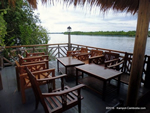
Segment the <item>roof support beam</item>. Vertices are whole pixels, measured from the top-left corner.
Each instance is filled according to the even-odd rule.
[[[127,99],[127,101],[126,105],[129,106],[134,107],[136,106],[138,97],[139,89],[141,81],[141,77],[143,68],[143,64],[145,52],[146,44],[147,39],[148,31],[150,16],[150,0],[140,0],[139,4],[138,17],[136,32],[135,42],[134,46],[133,59],[132,63],[130,79],[129,84]]]

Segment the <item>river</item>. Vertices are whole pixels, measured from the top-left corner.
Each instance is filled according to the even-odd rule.
[[[129,52],[133,53],[134,44],[135,38],[134,37],[120,36],[97,36],[81,35],[71,35],[71,43],[84,45],[96,47],[108,49],[117,50],[122,51]],[[60,34],[48,34],[50,35],[50,39],[49,44],[60,43],[68,43],[68,35]],[[147,38],[146,50],[145,53],[146,55],[150,55],[150,38]]]

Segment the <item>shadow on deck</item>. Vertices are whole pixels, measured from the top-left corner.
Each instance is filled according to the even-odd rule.
[[[0,113],[44,113],[44,111],[42,106],[40,103],[37,110],[34,110],[35,106],[35,100],[34,95],[32,89],[28,89],[24,92],[26,92],[26,103],[24,104],[22,104],[21,97],[21,93],[17,91],[17,87],[16,76],[15,67],[13,66],[9,66],[11,67],[6,67],[1,70],[2,80],[3,86],[3,90],[0,90]],[[117,93],[111,93],[106,96],[106,100],[104,101],[102,100],[102,96],[92,90],[91,90],[87,88],[82,89],[82,95],[84,98],[82,101],[82,107],[81,112],[84,113],[105,113],[105,111],[107,111],[106,107],[111,107],[117,104],[118,100],[121,99],[126,100],[128,85],[124,84],[121,83],[120,92],[120,93],[118,96]],[[53,62],[49,62],[49,64],[50,68],[54,68],[56,69],[55,74],[56,72],[56,76],[61,74],[57,72],[56,63],[55,61],[51,61]],[[78,113],[78,108],[77,106],[64,112],[65,113]],[[139,113],[150,113],[150,102],[149,102],[146,107],[146,110],[140,110]],[[73,80],[73,79],[64,83],[68,85],[71,87],[71,86],[75,86],[75,79]],[[147,91],[148,90],[141,86],[139,93],[141,95]],[[60,86],[60,83],[58,79],[56,82],[56,87]]]

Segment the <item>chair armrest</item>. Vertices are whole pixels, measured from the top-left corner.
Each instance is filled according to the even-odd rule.
[[[78,50],[74,51],[67,51],[67,53],[68,55],[73,54],[80,53],[81,51],[82,50]]]
[[[85,86],[84,84],[79,84],[81,85],[78,85],[74,87],[67,89],[69,90],[65,90],[58,92],[56,92],[52,93],[54,92],[50,93],[42,93],[42,96],[46,97],[51,96],[60,96],[71,92],[82,88],[82,87],[86,87]]]
[[[89,53],[81,53],[77,55],[79,56],[77,57],[82,56],[89,56],[91,54]]]
[[[103,63],[104,61],[104,55],[97,55],[99,56],[94,56],[89,58],[89,63],[93,63],[98,64],[98,65]]]
[[[104,62],[105,64],[113,62],[119,61],[119,58],[110,60]]]
[[[107,66],[107,68],[114,68],[118,66],[119,66],[119,65],[124,63],[124,60],[120,61],[120,62],[113,65]]]
[[[31,56],[29,57],[23,58],[23,60],[27,60],[38,59],[42,59],[42,56]]]
[[[38,63],[34,63],[30,64],[30,63],[25,65],[21,65],[18,67],[23,67],[28,66],[26,67],[31,66],[36,66],[41,65],[46,63],[42,62],[36,62]]]
[[[42,55],[43,60],[44,59],[49,60],[49,56],[47,55]]]
[[[97,55],[99,56],[94,56],[89,58],[89,59],[93,59],[102,58],[105,56],[103,55]]]
[[[28,65],[33,64],[46,62],[46,60],[42,61],[41,59],[41,61],[37,61],[27,62],[22,63],[21,65]]]
[[[62,78],[68,76],[65,74],[62,75],[57,76],[50,78],[38,79],[36,80],[39,82],[44,81],[48,81],[57,79]],[[32,72],[33,74],[35,73],[33,72]]]

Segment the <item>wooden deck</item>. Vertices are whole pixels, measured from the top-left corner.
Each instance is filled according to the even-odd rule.
[[[40,103],[39,106],[37,110],[34,110],[35,106],[35,100],[34,95],[32,89],[27,89],[25,93],[26,93],[26,103],[24,104],[22,104],[21,98],[21,94],[17,90],[16,75],[15,68],[14,66],[10,66],[8,67],[4,67],[1,71],[2,80],[3,88],[4,89],[0,90],[0,113],[44,113],[43,107],[42,107]],[[106,111],[106,107],[111,107],[115,105],[118,101],[120,99],[126,100],[128,85],[124,84],[121,83],[120,93],[118,97],[117,93],[112,93],[107,96],[105,101],[102,100],[102,96],[94,91],[87,88],[82,89],[82,95],[84,98],[82,101],[82,110],[81,108],[82,113],[105,113]],[[56,61],[49,62],[49,68],[55,68],[56,70],[56,76],[60,75],[61,74],[57,72],[57,65]],[[150,102],[146,104],[146,110],[140,110],[139,113],[149,113],[150,111]],[[78,108],[77,106],[73,108],[68,110],[65,112],[63,113],[78,113]],[[70,79],[72,80],[66,80],[68,81],[64,83],[70,86],[75,86],[75,79]],[[139,93],[141,95],[148,91],[148,90],[141,86]],[[60,83],[58,79],[56,82],[56,87],[58,87]],[[43,88],[45,88],[45,86],[40,87]]]

